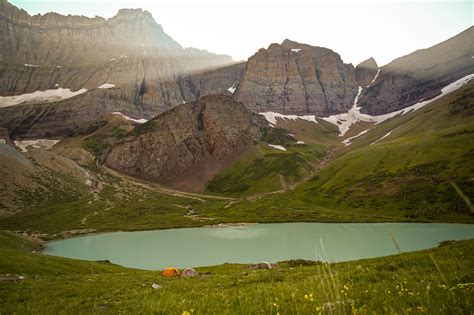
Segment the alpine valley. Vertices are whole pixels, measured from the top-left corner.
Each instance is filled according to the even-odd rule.
[[[373,57],[357,65],[347,63],[333,50],[287,39],[258,50],[245,61],[237,62],[230,57],[195,48],[184,48],[167,34],[147,10],[122,9],[109,19],[51,13],[32,16],[5,0],[0,0],[0,231],[0,313],[114,313],[313,314],[355,314],[410,313],[469,313],[473,308],[473,241],[454,241],[436,249],[369,260],[332,264],[292,260],[274,265],[271,270],[249,271],[246,266],[232,264],[200,268],[201,279],[156,280],[157,272],[130,269],[105,262],[89,262],[40,254],[39,242],[107,232],[169,229],[256,223],[316,222],[323,223],[474,223],[474,26],[432,47],[422,48],[380,67]],[[163,288],[155,290],[148,287],[154,280],[163,282]],[[401,296],[394,290],[397,283],[403,283]],[[174,298],[186,291],[186,297]]]

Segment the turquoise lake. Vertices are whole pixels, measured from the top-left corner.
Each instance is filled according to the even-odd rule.
[[[242,226],[220,227],[211,227],[111,233],[85,236],[51,242],[47,243],[43,254],[87,260],[107,260],[126,267],[154,270],[172,266],[179,268],[205,266],[227,263],[240,263],[275,262],[292,259],[321,260],[331,262],[337,262],[384,256],[398,253],[397,244],[401,252],[407,252],[436,247],[440,241],[470,239],[474,238],[474,225],[457,224],[385,223],[376,224],[308,223],[284,223],[280,224],[251,224]]]

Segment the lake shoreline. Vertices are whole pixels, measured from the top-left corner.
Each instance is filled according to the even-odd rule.
[[[255,222],[225,222],[192,226],[177,225],[173,227],[166,227],[127,229],[96,230],[92,229],[84,229],[85,232],[76,234],[69,232],[79,231],[81,230],[69,230],[56,233],[35,233],[29,234],[25,231],[3,230],[12,233],[36,240],[42,244],[46,244],[55,241],[94,235],[108,234],[118,232],[134,232],[147,231],[164,230],[181,229],[204,228],[233,227],[231,226],[244,226],[258,224],[272,224],[295,223],[314,223],[337,224],[380,224],[384,223],[397,224],[395,223],[404,224],[463,224],[474,225],[474,222],[438,221],[420,220],[416,221],[410,220],[405,221],[399,220],[382,220],[380,221],[368,221],[364,222],[356,221],[277,221],[269,222],[265,221]],[[65,236],[60,234],[67,234]]]
[[[474,238],[474,230],[471,224],[441,223],[417,223],[415,229],[411,224],[386,222],[374,224],[368,223],[342,223],[337,225],[325,223],[293,222],[292,223],[258,224],[238,224],[201,227],[136,231],[104,232],[45,242],[42,254],[85,260],[107,260],[125,267],[151,270],[184,264],[195,267],[215,265],[226,263],[253,263],[261,261],[275,262],[294,259],[319,260],[330,262],[338,262],[380,257],[394,254],[398,252],[408,252],[435,247],[444,241],[469,239]],[[195,251],[206,251],[206,257],[195,257]],[[298,239],[297,246],[291,245]],[[121,244],[116,248],[113,244]],[[179,252],[172,248],[180,248]],[[154,267],[145,267],[150,264]],[[414,239],[420,240],[414,243]]]

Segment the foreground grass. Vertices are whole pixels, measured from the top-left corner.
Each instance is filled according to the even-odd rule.
[[[380,314],[386,313],[467,314],[474,309],[474,240],[455,242],[430,250],[381,258],[334,264],[318,264],[302,266],[297,263],[279,263],[273,270],[250,270],[244,265],[229,264],[196,269],[202,274],[197,278],[162,278],[160,272],[128,269],[106,263],[81,261],[29,253],[36,246],[18,237],[0,231],[0,274],[22,275],[26,279],[15,282],[0,281],[0,313],[49,313],[148,313],[185,314]],[[150,287],[154,283],[160,284],[163,288],[155,290]]]

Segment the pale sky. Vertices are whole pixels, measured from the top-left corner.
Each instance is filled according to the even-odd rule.
[[[312,1],[246,0],[242,1],[228,0],[193,1],[187,0],[134,0],[9,0],[15,5],[28,11],[31,15],[52,11],[64,14],[111,17],[121,8],[142,8],[151,12],[157,23],[161,24],[168,35],[185,47],[195,47],[213,52],[231,55],[236,60],[245,60],[261,48],[275,42],[280,43],[286,38],[316,46],[326,47],[338,52],[346,63],[356,64],[370,57],[374,57],[380,66],[418,49],[429,47],[451,37],[473,25],[474,6],[472,1],[357,1]]]

